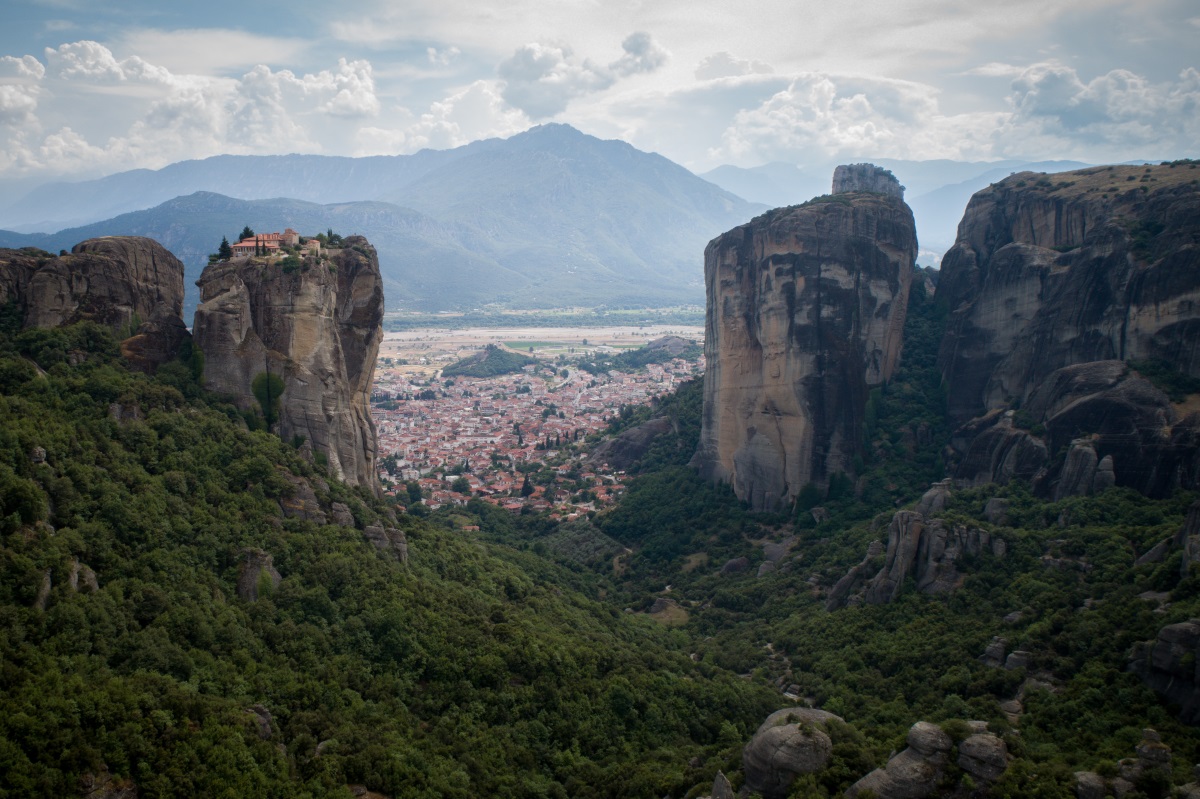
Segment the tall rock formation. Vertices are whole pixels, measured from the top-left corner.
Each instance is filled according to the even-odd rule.
[[[704,252],[707,299],[705,355],[707,360],[702,434],[692,463],[707,479],[730,482],[738,496],[757,509],[774,509],[791,503],[807,482],[824,483],[830,474],[849,470],[859,445],[868,390],[890,379],[897,365],[917,244],[912,213],[902,198],[902,189],[889,172],[867,165],[839,168],[835,189],[849,189],[793,207],[776,209],[714,239]]]
[[[345,238],[344,248],[288,265],[276,260],[241,258],[208,266],[198,282],[202,301],[195,314],[194,337],[205,358],[204,381],[207,388],[233,396],[241,408],[261,410],[264,399],[277,406],[277,419],[272,429],[285,439],[303,436],[306,445],[327,458],[332,473],[350,483],[379,488],[376,473],[377,441],[368,407],[375,362],[382,336],[383,294],[376,252],[364,237]],[[263,396],[271,383],[282,388],[274,397],[255,397],[255,380]]]
[[[939,356],[941,368],[952,388],[950,411],[959,421],[1028,397],[1051,372],[1066,366],[1091,361],[1160,359],[1193,376],[1200,377],[1200,163],[1185,162],[1172,165],[1128,167],[1098,167],[1051,176],[1022,172],[975,194],[967,207],[955,245],[943,259],[937,298],[953,311]]]
[[[1200,163],[1186,161],[1156,166],[1100,167],[1053,175],[1018,173],[976,194],[968,206],[955,245],[943,260],[937,297],[952,311],[938,358],[949,389],[951,417],[965,425],[954,438],[962,459],[957,477],[968,484],[1022,477],[1040,480],[1046,494],[1086,493],[1114,482],[1156,494],[1196,484],[1196,448],[1200,418],[1174,409],[1163,394],[1128,369],[1125,362],[1151,361],[1184,374],[1200,378]],[[1071,476],[1043,470],[1048,458],[1065,447],[1076,449]],[[1004,412],[1021,408],[1018,418]]]
[[[92,320],[127,338],[122,343],[122,353],[138,367],[150,371],[174,356],[187,333],[182,317],[184,264],[157,242],[145,237],[120,236],[90,239],[77,244],[69,254],[52,255],[35,249],[0,250],[0,303],[17,305],[24,327],[54,327]]]

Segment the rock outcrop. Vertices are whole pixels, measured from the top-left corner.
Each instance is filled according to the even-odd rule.
[[[1194,182],[1198,171],[1185,165],[1135,167],[1098,167],[1050,176],[1027,173],[1016,174],[972,196],[961,223],[957,241],[943,260],[937,297],[953,311],[939,357],[943,372],[952,385],[951,414],[963,419],[1026,397],[1055,369],[1089,361],[1161,359],[1194,376],[1200,376],[1200,189]]]
[[[866,192],[882,194],[903,200],[904,196],[904,189],[891,172],[869,163],[840,165],[835,168],[832,184],[832,194],[857,192]]]
[[[875,604],[887,603],[898,597],[907,578],[913,576],[917,590],[930,594],[948,593],[958,588],[961,577],[955,564],[964,555],[976,556],[986,554],[1002,557],[1006,550],[1003,539],[995,538],[986,530],[962,525],[951,525],[940,519],[930,519],[914,511],[900,511],[894,515],[888,529],[888,544],[885,564],[866,589],[865,601]]]
[[[924,494],[913,511],[897,511],[889,522],[886,555],[882,567],[868,580],[869,570],[875,565],[882,550],[880,542],[872,542],[864,559],[836,583],[827,597],[826,609],[831,611],[862,601],[874,604],[885,604],[898,598],[909,576],[913,578],[917,590],[929,594],[945,594],[955,590],[962,580],[956,564],[964,556],[974,557],[984,555],[1001,558],[1007,554],[1007,544],[1004,539],[981,528],[949,523],[929,515],[943,510],[951,493],[949,481],[938,481]]]
[[[707,301],[705,351],[707,366],[701,439],[692,463],[706,479],[731,483],[737,496],[758,510],[789,506],[807,483],[825,484],[832,473],[849,471],[858,450],[868,390],[892,377],[898,361],[917,244],[912,214],[887,171],[855,167],[834,185],[854,190],[819,198],[803,205],[774,210],[711,241],[704,254]]]
[[[854,797],[866,791],[871,791],[873,796],[901,799],[916,799],[931,795],[936,788],[946,766],[950,761],[950,755],[953,744],[951,738],[936,725],[921,721],[913,725],[907,736],[907,748],[892,757],[884,767],[874,770],[856,782],[847,790],[847,796]]]
[[[653,442],[661,436],[668,434],[674,430],[674,424],[669,417],[661,416],[632,427],[598,445],[590,456],[590,460],[599,463],[607,463],[615,469],[624,470],[632,467],[648,452]]]
[[[249,602],[257,601],[262,590],[270,591],[278,586],[283,578],[274,566],[272,555],[260,549],[254,548],[245,548],[242,553],[243,559],[239,569],[237,584],[237,595],[243,600]]]
[[[1034,389],[1021,411],[994,410],[962,426],[954,435],[951,444],[962,453],[954,475],[959,484],[969,486],[1020,479],[1032,481],[1041,493],[1059,499],[1067,496],[1094,494],[1114,485],[1129,486],[1154,497],[1169,494],[1176,486],[1196,485],[1196,448],[1192,432],[1200,419],[1183,420],[1166,395],[1122,361],[1111,360],[1082,363],[1055,370]],[[1050,453],[1065,452],[1062,464],[1050,463]],[[1020,413],[1029,430],[1016,425]]]
[[[1159,630],[1155,640],[1135,645],[1128,668],[1161,697],[1179,707],[1181,720],[1190,724],[1200,724],[1200,619],[1194,619],[1168,625]]]
[[[1157,166],[1098,167],[1050,176],[1020,172],[974,195],[966,210],[956,243],[943,259],[937,297],[951,312],[938,360],[949,387],[949,414],[963,427],[955,436],[961,458],[956,477],[966,483],[1036,477],[1062,445],[1094,433],[1099,438],[1076,449],[1066,472],[1041,475],[1042,494],[1057,496],[1088,493],[1116,483],[1159,496],[1179,486],[1196,488],[1200,415],[1181,416],[1150,383],[1128,372],[1125,362],[1152,362],[1194,377],[1200,376],[1200,191],[1195,164],[1181,163]],[[1023,423],[1014,428],[1002,414],[1019,407]]]
[[[758,793],[765,799],[784,799],[796,777],[824,769],[832,755],[832,743],[822,726],[830,720],[841,721],[840,717],[826,711],[809,708],[788,708],[771,714],[763,723],[743,750],[744,790],[748,793]]]
[[[102,324],[124,339],[121,353],[139,368],[150,372],[175,356],[188,333],[182,319],[184,265],[156,241],[144,237],[120,236],[90,239],[76,245],[69,254],[54,256],[35,249],[0,250],[0,304],[15,303],[20,310],[23,327],[57,327],[87,320]]]
[[[303,445],[326,457],[332,473],[351,484],[362,484],[378,490],[376,471],[377,441],[368,406],[375,360],[382,337],[383,292],[376,253],[364,237],[348,237],[343,248],[318,258],[305,258],[299,267],[249,257],[209,265],[198,282],[201,298],[194,324],[195,341],[205,357],[204,383],[209,389],[232,396],[244,410],[262,410],[262,401],[255,396],[254,385],[279,385],[282,390],[268,401],[277,406],[273,428],[284,440],[303,438]]]

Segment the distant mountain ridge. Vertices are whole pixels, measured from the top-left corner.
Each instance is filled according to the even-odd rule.
[[[632,306],[672,305],[703,302],[702,253],[710,238],[764,210],[704,180],[661,156],[642,152],[623,142],[599,140],[563,125],[549,125],[503,140],[481,142],[453,151],[453,159],[412,167],[403,183],[389,185],[386,200],[325,203],[283,198],[247,200],[203,190],[172,198],[156,206],[51,234],[0,233],[0,246],[36,246],[53,252],[86,238],[108,235],[141,235],[158,239],[188,265],[186,319],[198,296],[191,286],[223,236],[232,236],[246,224],[259,231],[294,228],[307,236],[331,228],[342,234],[363,234],[377,246],[390,309],[442,310],[471,308],[493,303],[524,308],[607,305]],[[265,186],[318,192],[325,174],[284,169],[279,180],[264,180]],[[331,162],[300,157],[280,163],[326,169]],[[349,191],[350,179],[344,179],[329,191]],[[380,188],[386,181],[370,176]]]

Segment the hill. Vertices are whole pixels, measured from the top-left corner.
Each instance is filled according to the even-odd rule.
[[[489,344],[486,348],[470,356],[445,367],[442,371],[444,377],[462,376],[475,377],[490,377],[520,371],[524,366],[538,363],[535,358],[506,350]]]

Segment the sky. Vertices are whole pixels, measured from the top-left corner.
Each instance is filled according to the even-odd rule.
[[[702,172],[725,163],[747,167],[778,161],[802,165],[859,157],[927,160],[1071,159],[1097,163],[1200,156],[1200,0],[856,0],[402,0],[164,3],[159,0],[0,0],[0,182],[11,184],[91,177],[219,154],[400,154],[458,146],[480,138],[509,136],[544,122],[566,122],[592,135],[623,140]]]

